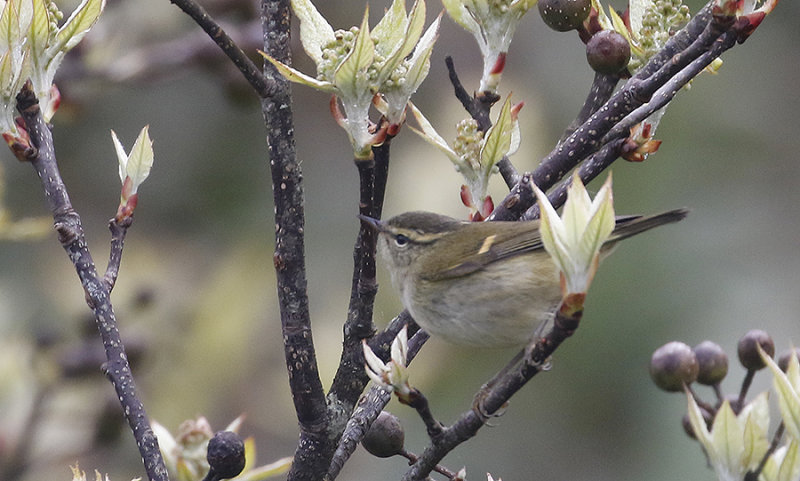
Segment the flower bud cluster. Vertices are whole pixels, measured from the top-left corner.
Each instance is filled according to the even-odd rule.
[[[637,55],[631,61],[631,70],[636,71],[642,66],[665,45],[669,38],[687,23],[691,17],[688,6],[682,4],[682,0],[655,0],[646,8],[641,20],[641,27],[638,32],[638,46],[640,50]]]

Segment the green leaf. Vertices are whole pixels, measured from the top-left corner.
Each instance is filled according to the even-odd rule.
[[[632,42],[630,33],[625,24],[624,21],[612,7],[609,11],[614,29],[618,33],[622,35],[628,42],[629,44]]]
[[[686,393],[688,401],[688,407],[687,411],[689,418],[689,420],[696,438],[700,441],[700,442],[708,453],[710,448],[710,434],[700,409],[691,393],[687,389]]]
[[[487,178],[495,164],[501,160],[508,152],[511,145],[511,136],[513,124],[511,113],[511,96],[509,95],[503,105],[497,121],[487,132],[480,156],[482,168]]]
[[[611,177],[610,173],[606,181],[603,186],[597,194],[592,204],[592,209],[595,210],[591,215],[580,241],[580,246],[583,253],[591,260],[599,252],[601,247],[610,236],[615,226],[615,214],[613,206],[613,196],[611,188]],[[577,181],[581,181],[576,171],[573,182]]]
[[[800,441],[796,440],[792,440],[785,448],[777,479],[780,481],[796,481],[800,475]]]
[[[370,36],[368,21],[369,10],[367,7],[352,50],[348,54],[338,67],[334,75],[334,83],[343,95],[351,99],[359,99],[368,94],[371,98],[372,93],[369,89],[366,69],[372,64],[375,52],[373,42]]]
[[[120,180],[123,183],[127,175],[127,169],[128,155],[125,150],[114,130],[111,130],[112,141],[114,145],[116,156],[117,154],[119,169],[118,169]]]
[[[744,455],[742,461],[742,466],[747,469],[754,469],[759,463],[768,450],[767,432],[769,427],[769,408],[767,398],[767,393],[764,392],[760,394],[743,409],[738,418],[745,416],[744,430],[743,437]]]
[[[19,27],[18,16],[14,6],[14,2],[10,0],[6,2],[4,7],[0,16],[0,50],[5,51],[10,50],[11,46],[17,42],[19,37]]]
[[[4,93],[8,93],[8,95],[12,95],[11,90],[11,85],[14,80],[14,70],[11,61],[11,52],[7,51],[0,58],[0,87],[1,85]]]
[[[742,469],[741,462],[744,448],[743,431],[739,424],[736,416],[727,401],[724,401],[717,413],[714,420],[711,431],[712,449],[709,453],[712,462],[717,469],[724,468],[731,472]]]
[[[411,64],[406,74],[406,84],[410,90],[409,95],[413,94],[428,74],[430,66],[430,60],[433,46],[438,36],[438,32],[441,19],[441,13],[429,27],[415,48]]]
[[[79,6],[73,12],[65,23],[59,30],[56,37],[56,42],[50,49],[58,52],[65,52],[71,49],[78,44],[98,19],[105,6],[105,0],[83,0]]]
[[[642,27],[642,21],[647,7],[653,5],[653,0],[629,0],[628,6],[629,10],[629,20],[631,27],[631,31],[635,37],[638,37]]]
[[[323,47],[335,41],[334,29],[319,12],[310,0],[292,0],[291,2],[293,11],[300,21],[300,37],[303,47],[306,52],[314,61],[318,66],[323,61],[322,56],[322,51]]]
[[[772,372],[773,376],[773,385],[778,395],[778,399],[781,415],[787,431],[793,439],[800,441],[800,376],[798,373],[798,365],[796,358],[790,359],[789,368],[785,374],[770,357],[766,355],[759,349],[762,358]],[[796,381],[795,385],[792,381]]]
[[[436,131],[430,122],[414,104],[409,102],[412,114],[420,126],[420,130],[410,126],[408,127],[426,141],[440,150],[457,166],[462,163],[459,156]]]
[[[475,34],[480,32],[480,26],[474,19],[465,6],[463,0],[442,0],[443,5],[448,14],[456,23],[469,32]]]
[[[307,75],[288,66],[273,58],[267,54],[261,51],[258,52],[268,61],[288,80],[292,82],[302,84],[321,91],[330,92],[336,92],[335,86],[331,83],[326,81],[322,81]]]
[[[154,157],[152,145],[152,141],[149,136],[149,126],[144,126],[135,142],[128,159],[126,171],[134,186],[134,192],[136,192],[136,188],[148,177],[153,164]]]
[[[37,68],[42,65],[46,64],[48,59],[43,56],[50,42],[50,19],[45,0],[32,0],[32,19],[28,33],[28,40],[30,43],[30,49],[33,61]]]
[[[394,0],[392,4],[383,17],[372,31],[371,36],[375,43],[376,51],[384,56],[389,56],[391,52],[395,50],[401,42],[407,28],[408,20],[405,7],[405,0]]]
[[[386,61],[382,68],[376,83],[380,86],[389,78],[396,67],[407,57],[414,51],[416,45],[422,34],[425,19],[426,5],[424,0],[417,0],[413,6],[407,23],[407,27],[403,35],[398,41],[402,39],[397,48]]]

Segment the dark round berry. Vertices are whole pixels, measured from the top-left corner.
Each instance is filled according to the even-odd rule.
[[[784,372],[786,372],[788,368],[791,356],[793,355],[799,359],[800,359],[800,348],[794,348],[785,352],[779,357],[778,361],[778,365],[780,369]]]
[[[588,63],[596,72],[609,75],[618,73],[627,67],[630,57],[631,52],[629,44],[625,37],[613,30],[601,30],[593,35],[586,44],[586,54]]]
[[[704,341],[693,348],[695,354],[699,365],[699,370],[697,378],[697,382],[704,385],[713,385],[722,381],[728,373],[728,357],[721,347],[717,344],[711,341]]]
[[[761,346],[762,350],[770,357],[774,357],[775,349],[774,340],[763,330],[754,329],[746,333],[740,340],[738,344],[738,356],[741,364],[747,369],[753,371],[760,370],[766,366],[758,352],[757,346]]]
[[[214,479],[226,479],[235,477],[244,469],[245,463],[245,452],[244,443],[239,435],[231,431],[220,431],[215,434],[208,444],[207,459],[211,470],[215,474]]]
[[[573,30],[579,28],[588,17],[591,9],[591,0],[540,0],[538,3],[538,8],[543,21],[551,28],[557,31],[563,32]]]
[[[697,378],[699,368],[697,358],[689,346],[680,342],[673,341],[657,349],[652,356],[650,366],[650,375],[656,385],[663,390],[670,392],[675,392],[683,390],[683,386],[693,383]]]
[[[373,423],[361,442],[363,446],[368,452],[377,457],[390,457],[398,454],[402,452],[404,444],[404,430],[398,418],[389,412],[382,411]]]

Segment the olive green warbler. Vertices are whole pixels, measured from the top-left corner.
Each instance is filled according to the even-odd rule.
[[[480,347],[521,346],[529,341],[537,325],[550,319],[561,299],[559,274],[556,266],[542,244],[538,221],[514,222],[466,222],[430,212],[408,212],[384,221],[364,216],[358,216],[379,232],[378,246],[402,303],[419,325],[430,334],[452,343]],[[658,226],[682,220],[689,211],[678,209],[651,216],[617,216],[614,231],[603,247],[602,255],[607,255],[616,242]]]

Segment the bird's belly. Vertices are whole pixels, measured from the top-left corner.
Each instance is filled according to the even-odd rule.
[[[524,345],[532,336],[536,327],[550,318],[560,299],[560,290],[554,265],[552,270],[536,275],[523,271],[523,275],[513,275],[513,282],[508,279],[505,269],[493,272],[489,269],[482,271],[480,276],[470,275],[444,282],[436,281],[411,289],[403,295],[403,302],[418,324],[430,334],[456,344],[486,347],[504,347]],[[430,302],[418,302],[419,289],[433,294]]]

